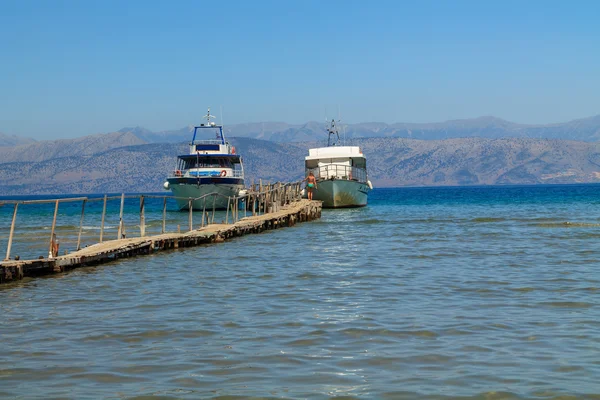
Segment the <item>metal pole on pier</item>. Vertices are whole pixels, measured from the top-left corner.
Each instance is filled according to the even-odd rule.
[[[79,231],[77,245],[77,250],[80,250],[82,229],[83,225],[85,209],[85,208],[87,200],[86,198],[82,203],[82,210],[81,214]]]
[[[50,240],[49,251],[49,258],[53,257],[58,255],[53,254],[54,234],[56,223],[57,214],[59,205],[59,200],[57,199],[55,203],[55,208],[52,225],[51,230]]]
[[[100,234],[99,243],[102,243],[103,241],[104,225],[106,210],[107,199],[107,195],[106,194],[104,195],[103,208],[101,220],[101,225]]]
[[[19,203],[15,203],[14,208],[12,220],[9,237],[7,248],[7,251],[5,260],[9,260],[10,258],[10,254],[15,225],[16,221],[17,212]]]

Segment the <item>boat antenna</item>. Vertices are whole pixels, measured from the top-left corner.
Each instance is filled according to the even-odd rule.
[[[342,125],[343,133],[343,143],[342,143],[345,147],[346,143],[346,125]],[[338,122],[341,122],[340,107],[338,103]]]
[[[210,114],[210,107],[208,107],[207,115],[206,115],[202,118],[205,118],[207,121],[206,127],[207,126],[209,127],[214,126],[214,124],[215,123],[211,122],[211,118],[216,118],[216,116]],[[220,133],[216,132],[216,139],[219,140],[219,134]]]
[[[207,121],[207,125],[210,126],[211,124],[211,118],[216,118],[216,116],[210,114],[210,107],[208,107],[207,115],[203,116]]]

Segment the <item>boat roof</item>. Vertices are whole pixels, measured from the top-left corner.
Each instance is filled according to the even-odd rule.
[[[305,157],[305,160],[314,160],[326,158],[365,158],[358,146],[328,146],[330,147],[325,147],[309,149],[309,155]]]

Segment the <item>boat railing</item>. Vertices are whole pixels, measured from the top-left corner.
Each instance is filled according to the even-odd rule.
[[[357,167],[337,164],[329,164],[314,168],[308,169],[307,173],[311,171],[317,180],[326,180],[331,179],[348,180],[357,181],[363,183],[367,183],[367,174],[366,169]]]
[[[185,170],[174,170],[169,174],[168,178],[233,178],[244,178],[244,172],[240,170],[229,170],[221,169],[223,170],[207,171]]]
[[[216,192],[193,198],[146,194],[101,196],[31,200],[0,200],[0,211],[7,211],[13,214],[0,219],[11,222],[10,226],[0,226],[0,243],[7,239],[5,261],[10,260],[14,242],[20,255],[14,259],[24,259],[29,256],[54,258],[59,256],[58,241],[60,239],[60,252],[66,254],[107,240],[106,230],[110,230],[111,237],[118,240],[134,237],[141,237],[185,230],[186,223],[180,216],[179,207],[173,200],[186,200],[189,205],[187,223],[190,231],[215,223],[217,198],[227,198],[228,205],[226,215],[218,214],[219,218],[225,217],[221,223],[235,223],[249,214],[255,216],[279,211],[282,206],[301,200],[301,182],[254,185],[238,196],[228,197]],[[17,227],[17,216],[19,211],[29,207],[38,207],[37,212],[41,217],[36,219],[35,226],[28,223],[23,226]],[[44,215],[49,218],[50,230],[40,225]],[[194,209],[193,204],[202,204],[201,221],[198,221],[198,208]],[[32,237],[40,238],[40,244],[32,243]],[[176,211],[167,212],[168,203]],[[57,223],[59,217],[65,221],[61,224]],[[13,206],[11,211],[7,210],[9,205]]]

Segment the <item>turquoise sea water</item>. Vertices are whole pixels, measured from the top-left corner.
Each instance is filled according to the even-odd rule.
[[[564,186],[375,189],[370,195],[368,208],[324,211],[320,220],[208,246],[182,249],[76,270],[65,274],[0,285],[0,398],[268,398],[517,399],[600,398],[600,185]],[[20,213],[18,234],[27,238],[14,244],[20,253],[43,251],[48,243],[36,248],[36,239],[46,241],[54,207]],[[80,204],[60,211],[67,226],[59,228],[67,250],[79,226]],[[4,255],[12,207],[0,207],[0,256]],[[98,234],[99,216],[91,210],[84,235],[90,242]],[[174,205],[168,215],[170,229],[187,224],[187,214],[174,211]],[[139,222],[135,202],[131,202],[127,225],[131,233]],[[161,218],[158,212],[147,211],[146,220]],[[112,212],[118,216],[117,201]]]

